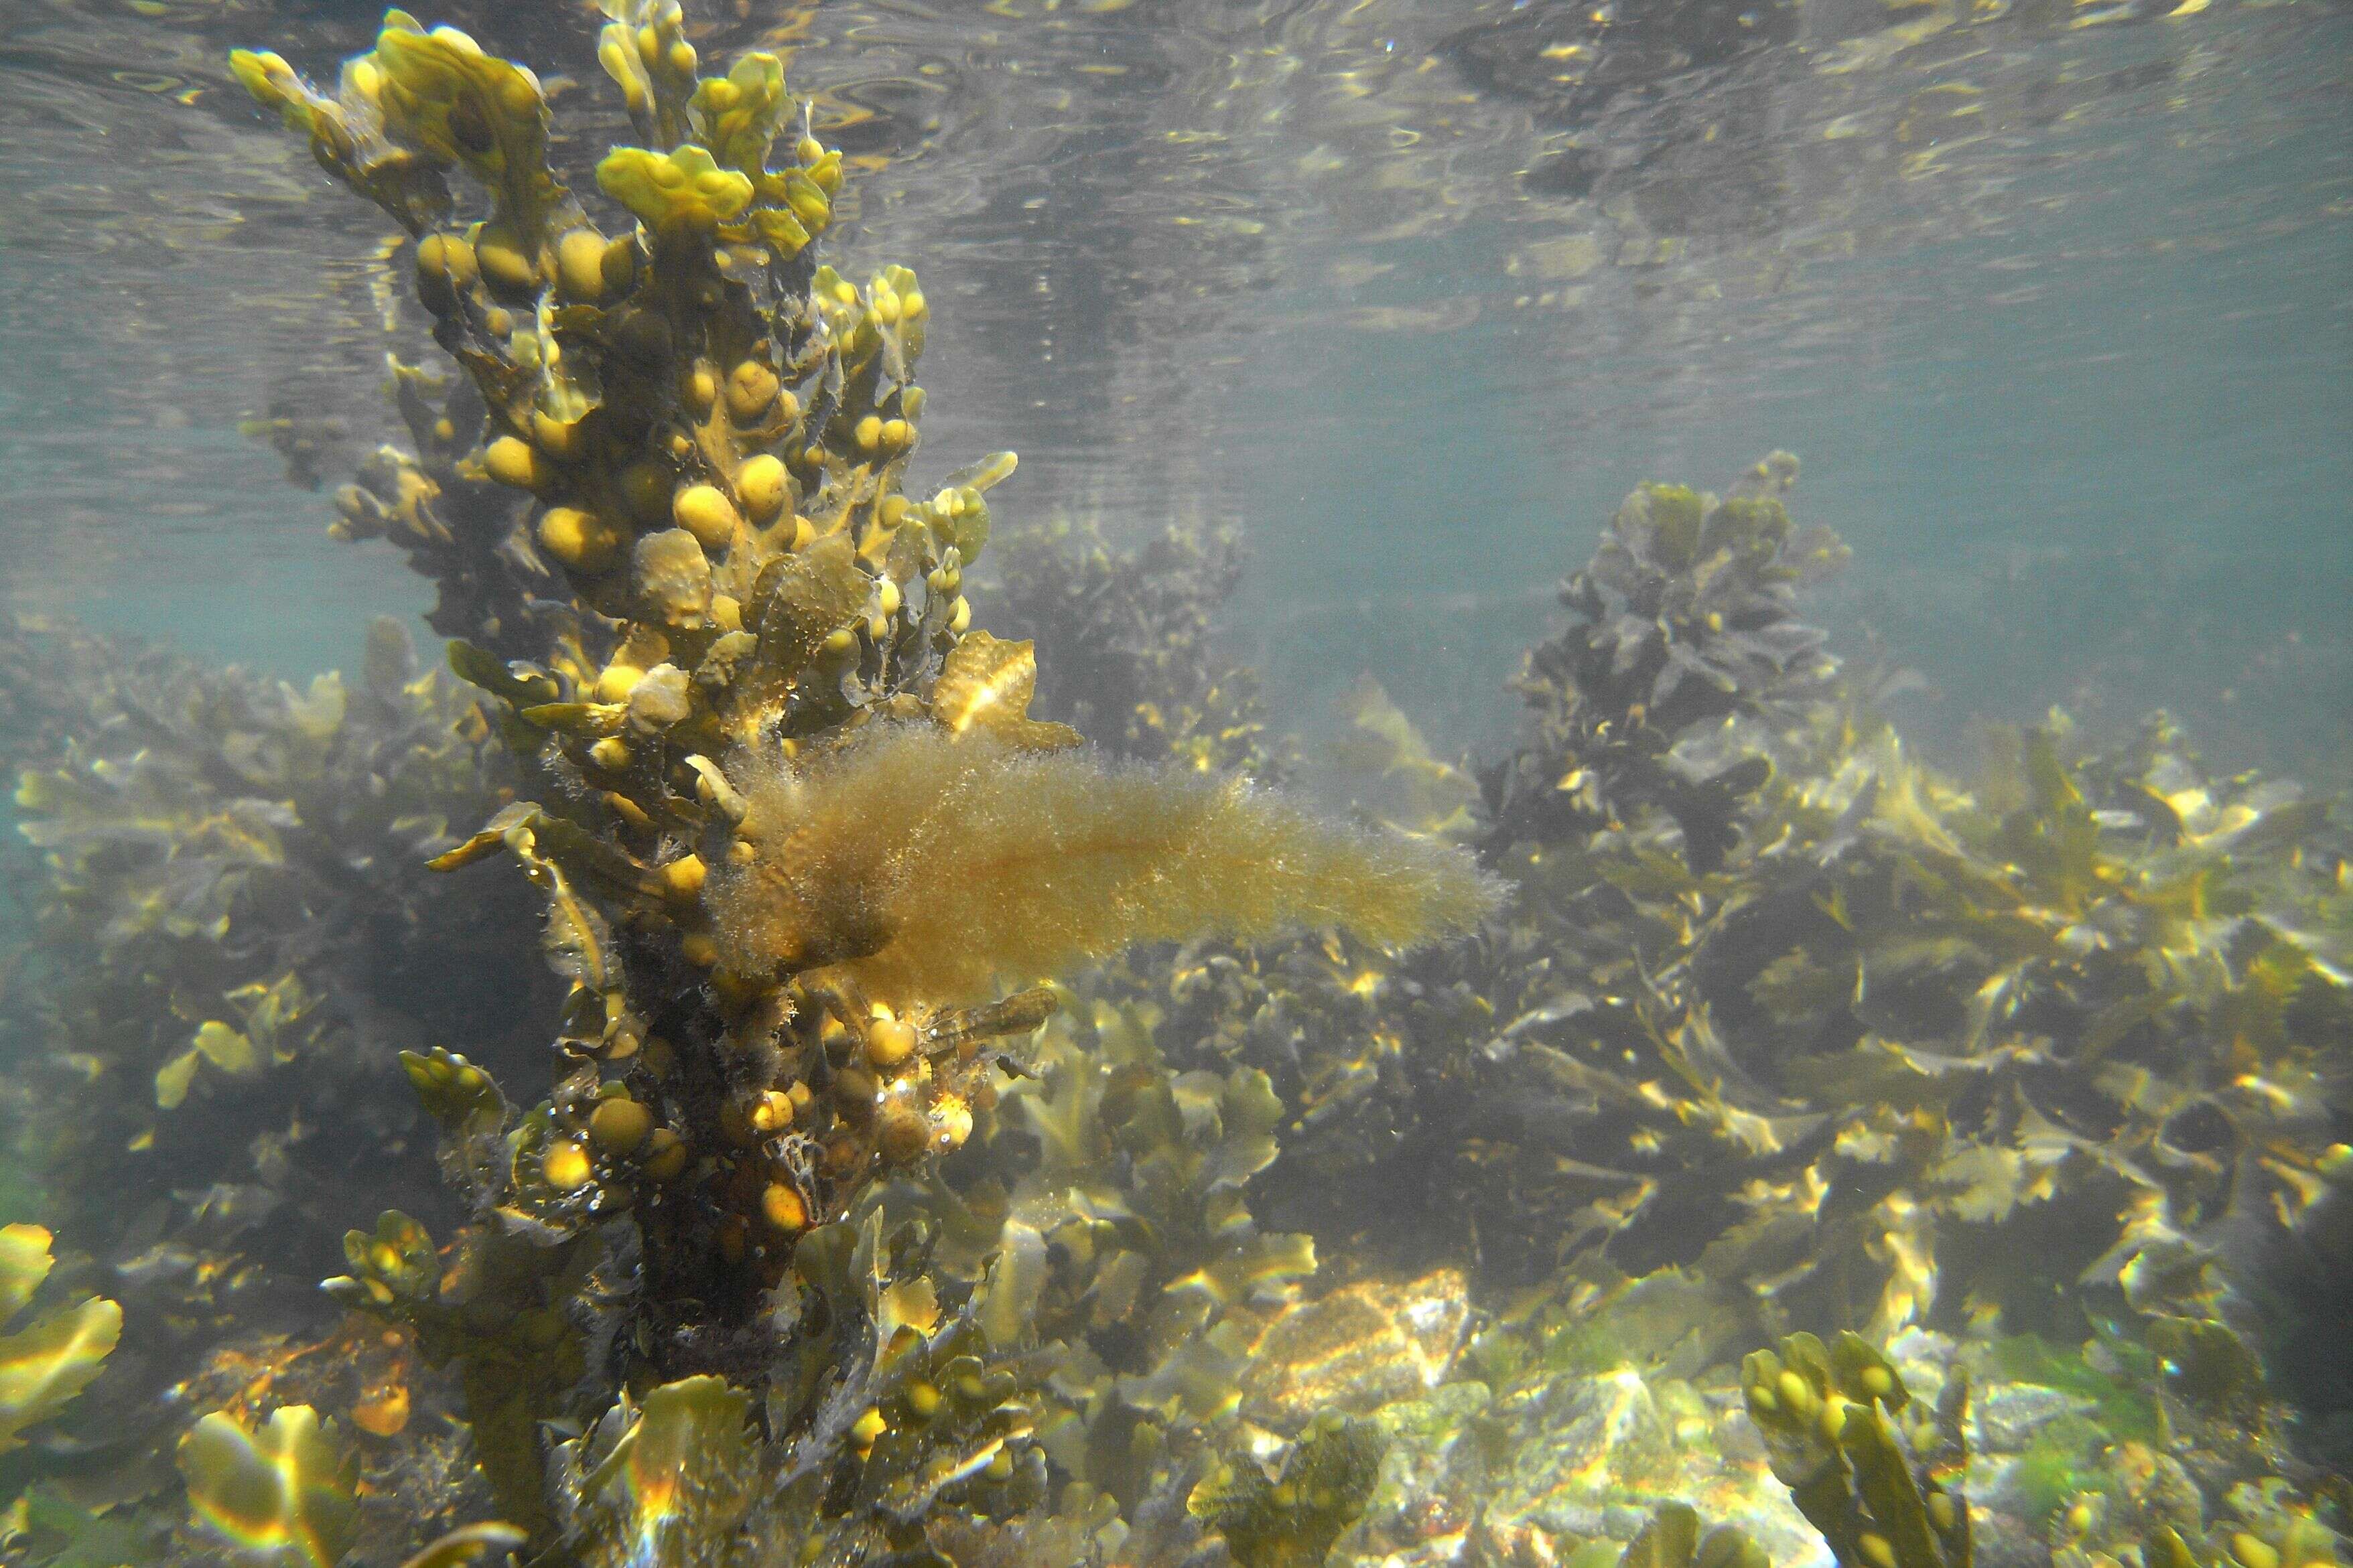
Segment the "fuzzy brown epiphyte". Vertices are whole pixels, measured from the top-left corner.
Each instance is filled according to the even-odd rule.
[[[835,968],[879,1000],[954,1002],[983,997],[1000,975],[1027,979],[1061,974],[1138,942],[1211,933],[1247,940],[1301,926],[1345,926],[1366,940],[1402,946],[1464,931],[1494,903],[1495,893],[1462,856],[1440,845],[1327,825],[1278,796],[1230,779],[1114,763],[1087,751],[1021,751],[983,732],[958,736],[929,723],[871,724],[837,746],[788,761],[774,752],[739,758],[733,779],[748,807],[724,865],[712,873],[708,894],[723,963],[745,974]]]

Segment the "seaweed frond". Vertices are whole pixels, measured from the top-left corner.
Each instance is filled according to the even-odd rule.
[[[93,1379],[119,1340],[122,1319],[121,1307],[110,1299],[93,1297],[40,1317],[13,1333],[0,1334],[0,1454],[23,1446],[22,1431],[58,1414]],[[13,1224],[0,1228],[0,1327],[26,1307],[52,1269],[51,1234],[39,1225]]]

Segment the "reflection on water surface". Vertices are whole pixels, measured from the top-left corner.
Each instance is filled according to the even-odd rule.
[[[1360,665],[1492,715],[1492,654],[1528,640],[1561,541],[1643,473],[1725,472],[1774,443],[1808,457],[1811,499],[1864,548],[1862,613],[1928,670],[2023,642],[1968,683],[2012,711],[2123,684],[2221,722],[2353,679],[2323,583],[2353,571],[2344,531],[2316,522],[2353,481],[2330,395],[2348,363],[2348,18],[2329,4],[739,4],[696,24],[705,50],[776,47],[854,163],[844,239],[855,258],[921,253],[955,361],[941,372],[947,436],[986,422],[1024,453],[1023,504],[1103,513],[1117,533],[1176,515],[1241,520],[1258,553],[1243,608],[1271,666],[1313,706]],[[360,370],[420,338],[390,244],[355,251],[324,178],[226,82],[226,50],[267,35],[322,70],[369,37],[370,5],[50,2],[17,17],[0,69],[5,193],[5,485],[14,597],[181,624],[192,640],[298,668],[332,655],[302,616],[230,637],[192,608],[206,594],[248,605],[298,580],[393,600],[394,574],[316,540],[321,508],[278,490],[237,422],[297,416],[333,464],[386,434]],[[498,50],[547,63],[575,176],[619,121],[593,78],[593,7],[472,4],[435,11]],[[1418,675],[1382,646],[1400,616],[1440,652]],[[2298,750],[2292,725],[2255,718],[2263,746]]]
[[[741,5],[700,26],[706,50],[774,46],[857,166],[846,215],[853,257],[922,254],[955,355],[943,405],[1022,449],[1026,504],[1102,511],[1117,530],[1180,515],[1239,517],[1258,545],[1245,620],[1311,703],[1346,676],[1314,677],[1333,653],[1492,710],[1480,651],[1518,646],[1537,625],[1558,534],[1646,472],[1725,469],[1775,442],[1806,451],[1817,502],[1865,547],[1879,626],[1929,673],[2005,638],[2031,644],[1992,689],[2014,710],[2116,681],[2199,709],[2349,687],[2320,580],[2353,569],[2342,531],[2310,521],[2353,481],[2327,392],[2345,369],[2350,20],[2330,5],[1413,4],[998,5]],[[356,370],[420,333],[385,246],[356,252],[323,177],[225,84],[226,48],[272,35],[308,69],[359,49],[375,16],[364,5],[98,5],[29,6],[12,30],[0,94],[8,245],[0,269],[9,359],[7,507],[16,602],[99,602],[147,619],[175,582],[249,599],[293,575],[397,603],[396,582],[314,541],[318,509],[275,490],[235,422],[297,414],[330,446],[362,452],[385,428]],[[456,5],[438,13],[504,52],[592,73],[592,7]],[[555,77],[574,173],[617,124],[607,93]],[[299,622],[237,648],[292,668],[328,656]],[[1378,647],[1400,613],[1443,668]],[[2038,592],[2084,606],[2062,647]]]

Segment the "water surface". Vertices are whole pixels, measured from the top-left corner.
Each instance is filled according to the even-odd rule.
[[[2338,4],[1598,4],[1484,3],[802,5],[741,0],[702,19],[704,54],[776,47],[858,168],[831,252],[853,273],[890,258],[918,264],[936,309],[927,437],[941,463],[989,446],[1022,451],[1014,511],[1096,516],[1117,537],[1187,519],[1241,521],[1257,553],[1234,623],[1294,723],[1367,668],[1454,745],[1493,737],[1509,710],[1498,686],[1618,495],[1646,476],[1717,484],[1772,446],[1807,459],[1800,505],[1857,549],[1834,615],[1927,676],[1926,730],[2064,702],[2097,721],[2170,704],[2223,751],[2340,776],[2353,671],[2342,603],[2353,572],[2353,432],[2342,395],[2353,360],[2353,13]],[[327,495],[293,489],[243,423],[293,416],[322,443],[325,485],[390,429],[375,391],[383,354],[423,352],[389,226],[356,208],[226,79],[227,49],[271,39],[314,75],[367,42],[377,13],[357,5],[52,2],[20,11],[0,67],[0,529],[9,603],[163,633],[186,647],[297,674],[343,660],[360,612],[421,603],[390,551],[326,541]],[[619,122],[593,66],[593,7],[469,3],[433,11],[551,76],[575,178]]]

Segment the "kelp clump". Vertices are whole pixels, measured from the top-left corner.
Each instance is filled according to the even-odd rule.
[[[1263,1003],[1304,1022],[1345,1010],[1400,1042],[1383,1074],[1356,1074],[1356,1106],[1401,1122],[1398,1166],[1419,1193],[1437,1163],[1504,1247],[1529,1234],[1528,1211],[1556,1215],[1557,1261],[1634,1275],[1672,1264],[1721,1282],[1774,1280],[1770,1295],[1730,1294],[1765,1331],[1818,1321],[1882,1332],[2001,1311],[2008,1324],[2083,1339],[2092,1304],[2199,1317],[2255,1310],[2251,1292],[2231,1308],[2231,1259],[2249,1260],[2319,1200],[2350,1118],[2338,1057],[2348,1003],[2344,844],[2321,805],[2278,783],[2213,775],[2162,719],[2109,754],[2083,754],[2063,723],[1989,734],[1985,781],[1965,788],[1917,763],[1793,614],[1795,587],[1843,553],[1831,538],[1791,527],[1780,499],[1794,466],[1774,458],[1723,500],[1647,486],[1618,515],[1592,564],[1566,587],[1573,625],[1528,660],[1528,742],[1485,776],[1484,855],[1519,884],[1515,903],[1474,945],[1402,970],[1306,955],[1261,962]],[[1204,1031],[1238,1045],[1271,1033],[1207,1018]]]
[[[1694,871],[1713,870],[1733,845],[1741,804],[1765,782],[1767,759],[1726,742],[1741,721],[1789,721],[1828,693],[1838,665],[1825,651],[1826,635],[1796,617],[1798,591],[1841,567],[1848,552],[1827,528],[1795,529],[1781,499],[1798,477],[1797,459],[1778,451],[1758,464],[1722,498],[1660,483],[1639,487],[1613,517],[1591,562],[1559,590],[1571,625],[1530,654],[1516,684],[1533,711],[1523,746],[1485,777],[1491,846],[1554,841],[1662,817]]]
[[[675,3],[611,0],[599,56],[645,145],[614,149],[596,172],[623,224],[609,235],[548,169],[545,96],[530,72],[396,11],[331,96],[267,53],[235,57],[239,79],[309,138],[321,163],[414,236],[417,289],[481,415],[424,424],[422,462],[531,498],[528,536],[404,524],[404,542],[471,627],[450,658],[489,698],[531,793],[434,865],[509,856],[547,902],[547,954],[570,988],[557,1032],[565,1075],[546,1100],[517,1108],[479,1062],[440,1048],[406,1058],[471,1222],[447,1249],[399,1212],[349,1236],[338,1297],[408,1328],[427,1359],[456,1371],[499,1510],[548,1548],[588,1564],[633,1561],[649,1540],[701,1563],[913,1561],[944,1505],[997,1519],[1038,1507],[1050,1473],[1033,1390],[1050,1363],[1019,1306],[1039,1284],[1027,1251],[1008,1246],[963,1275],[936,1268],[928,1224],[892,1219],[881,1179],[921,1172],[983,1129],[1053,998],[1028,983],[1142,939],[1339,921],[1399,943],[1467,926],[1493,900],[1486,880],[1453,851],[1323,826],[1275,797],[1211,779],[1103,764],[1064,727],[1030,718],[1031,649],[975,631],[961,582],[991,527],[985,492],[1013,471],[1011,454],[983,458],[919,500],[903,492],[925,400],[913,378],[930,313],[914,273],[889,266],[860,287],[814,259],[842,174],[763,53],[706,79]],[[449,594],[492,551],[554,602],[500,610],[501,590]],[[343,510],[374,524],[388,493],[427,487],[394,462]],[[459,218],[455,174],[480,189],[485,215]]]
[[[1082,987],[1059,1008],[1024,1057],[1027,1076],[1008,1089],[955,1158],[894,1181],[882,1195],[885,1215],[922,1223],[935,1236],[934,1264],[955,1279],[990,1279],[990,1311],[1011,1338],[1033,1334],[1048,1371],[1038,1387],[1039,1447],[1066,1483],[1050,1517],[964,1534],[963,1546],[1007,1550],[1020,1542],[1055,1562],[1089,1559],[1054,1556],[1047,1541],[1088,1542],[1085,1551],[1127,1552],[1142,1562],[1197,1545],[1207,1515],[1187,1507],[1193,1489],[1247,1446],[1242,1383],[1271,1320],[1298,1297],[1317,1268],[1311,1238],[1261,1229],[1249,1209],[1248,1185],[1275,1161],[1283,1107],[1259,1071],[1177,1073],[1161,1056],[1150,1007],[1117,1005]]]
[[[405,633],[385,620],[372,626],[353,679],[327,674],[301,689],[61,626],[21,626],[12,646],[40,679],[6,738],[21,836],[41,858],[19,884],[30,908],[0,1009],[18,1066],[7,1083],[9,1135],[17,1159],[44,1184],[50,1220],[85,1249],[92,1286],[124,1302],[138,1344],[68,1414],[51,1475],[104,1476],[109,1495],[132,1497],[168,1483],[177,1425],[153,1405],[216,1355],[268,1357],[275,1336],[330,1333],[335,1312],[312,1287],[356,1204],[428,1201],[436,1193],[428,1126],[402,1089],[398,1055],[461,1026],[486,1056],[518,1055],[552,1010],[551,987],[530,978],[476,990],[465,979],[531,952],[528,900],[501,889],[460,898],[421,862],[503,799],[512,776],[465,687],[418,667]]]
[[[1262,1067],[1299,1115],[1258,1204],[1276,1222],[1411,1265],[1469,1256],[1488,1289],[1535,1289],[1595,1335],[1665,1312],[1696,1357],[1805,1327],[2039,1334],[2063,1345],[2112,1337],[2159,1358],[2168,1420],[2209,1492],[2295,1464],[2254,1351],[2274,1346],[2310,1452],[2326,1453],[2336,1362],[2303,1326],[2314,1303],[2343,1291],[2340,1187],[2353,1118],[2342,1054],[2352,1001],[2348,840],[2325,806],[2286,784],[2211,770],[2161,716],[2105,752],[2085,748],[2064,721],[1985,733],[1982,774],[1966,785],[1919,763],[1872,707],[1875,682],[1841,674],[1796,595],[1844,554],[1835,539],[1792,524],[1783,500],[1796,466],[1777,456],[1720,498],[1655,485],[1636,491],[1565,591],[1570,624],[1531,657],[1519,684],[1534,711],[1520,749],[1482,774],[1481,855],[1514,882],[1514,901],[1468,944],[1401,962],[1336,939],[1192,952],[1134,980],[1166,1006],[1172,1060]]]

